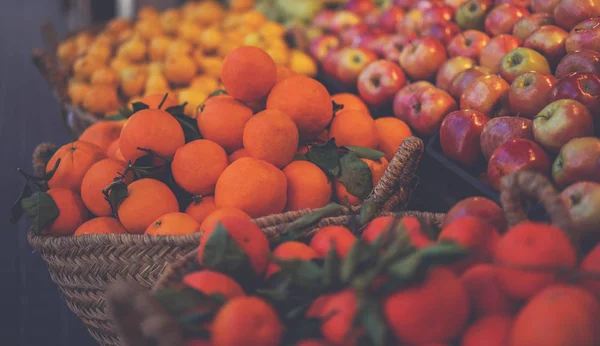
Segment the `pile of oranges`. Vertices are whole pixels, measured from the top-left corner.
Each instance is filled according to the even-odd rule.
[[[200,242],[197,259],[200,266],[177,283],[172,283],[156,292],[155,296],[182,329],[187,346],[238,346],[242,345],[339,346],[369,345],[460,346],[592,346],[600,344],[600,244],[587,254],[578,254],[567,233],[555,226],[527,221],[508,228],[498,206],[493,212],[479,217],[465,215],[449,218],[440,231],[417,217],[377,217],[364,227],[327,226],[316,231],[308,243],[292,240],[277,244],[271,252],[267,238],[257,226],[246,220],[234,217],[224,218],[217,227],[206,232]]]
[[[298,49],[290,49],[285,40],[286,29],[279,23],[268,20],[262,13],[252,9],[253,1],[233,1],[227,9],[217,1],[191,1],[179,8],[168,9],[162,13],[151,7],[141,7],[135,22],[120,18],[110,21],[98,35],[82,32],[61,43],[58,49],[59,62],[69,71],[68,92],[71,103],[99,116],[110,115],[117,112],[123,105],[134,102],[144,95],[170,93],[179,103],[188,102],[187,115],[193,115],[196,107],[202,103],[210,93],[219,88],[223,57],[236,48],[246,45],[256,46],[265,50],[278,65],[286,66],[300,74],[312,76],[316,74],[316,65],[310,57]]]
[[[347,94],[331,96],[323,85],[314,79],[300,75],[276,63],[268,53],[256,47],[246,46],[231,51],[223,61],[220,78],[225,89],[213,94],[196,109],[197,117],[183,115],[187,106],[168,94],[152,94],[133,104],[126,119],[100,122],[89,127],[77,140],[58,149],[46,165],[48,191],[42,191],[44,203],[29,203],[26,211],[31,215],[45,215],[44,222],[35,222],[40,231],[55,236],[112,233],[163,235],[183,235],[212,229],[223,217],[238,216],[248,220],[283,212],[324,207],[333,201],[346,205],[360,205],[383,176],[390,160],[404,139],[412,134],[405,123],[393,117],[373,119],[364,103],[355,96]]]

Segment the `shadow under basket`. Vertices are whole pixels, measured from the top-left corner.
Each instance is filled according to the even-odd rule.
[[[109,234],[59,237],[39,235],[29,231],[28,242],[47,264],[52,280],[59,286],[68,306],[85,324],[93,337],[102,345],[122,345],[107,307],[104,295],[107,287],[117,281],[132,281],[144,288],[150,288],[156,281],[166,265],[184,256],[197,247],[201,234],[197,233],[185,236],[162,236]],[[405,207],[408,203],[417,181],[415,173],[424,149],[423,142],[414,136],[405,140],[391,161],[383,177],[370,194],[374,202],[375,216]],[[308,209],[298,211],[288,212],[264,217],[253,220],[266,234],[271,241],[276,241],[287,224],[313,211]],[[35,174],[42,174],[45,170],[48,161],[56,149],[56,145],[45,143],[37,147],[33,156],[33,166]],[[335,216],[347,215],[359,212],[360,206],[342,207]]]

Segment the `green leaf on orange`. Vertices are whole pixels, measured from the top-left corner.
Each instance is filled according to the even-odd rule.
[[[359,308],[354,321],[355,326],[364,328],[366,332],[366,340],[369,345],[378,346],[386,346],[387,330],[388,332],[379,301],[374,297],[363,296],[359,301]]]
[[[378,249],[360,238],[355,241],[355,242],[341,264],[340,277],[342,283],[347,284],[351,282],[355,274],[361,272],[370,267],[374,266],[374,263],[377,258]]]
[[[334,290],[342,287],[341,273],[342,259],[338,255],[334,245],[332,246],[328,252],[325,258],[324,264],[323,281],[323,286],[328,290]]]
[[[341,205],[334,203],[330,203],[324,207],[320,208],[293,221],[284,229],[280,238],[281,242],[294,240],[302,237],[303,233],[302,231],[307,228],[318,224],[323,218],[335,216],[339,215],[343,211],[343,207]]]
[[[119,216],[117,212],[120,205],[128,196],[127,184],[122,180],[117,179],[110,185],[102,191],[105,197],[105,199],[109,204],[111,208],[112,215],[116,217]]]
[[[200,132],[198,127],[197,120],[188,116],[184,114],[184,109],[188,102],[177,106],[169,107],[166,111],[174,117],[179,123],[184,133],[185,138],[185,142],[188,143],[195,140],[202,139]]]
[[[373,219],[377,213],[377,206],[374,195],[371,195],[364,200],[359,212],[359,221],[361,225],[365,225]]]
[[[252,266],[249,257],[236,241],[230,235],[224,226],[219,222],[216,227],[207,240],[204,247],[202,262],[206,268],[231,276],[246,289],[253,287],[258,283],[257,275]]]
[[[146,104],[142,102],[135,102],[131,104],[132,108],[132,114],[134,114],[142,110],[149,109],[150,107]]]
[[[50,226],[59,215],[60,211],[51,196],[45,192],[39,191],[34,193],[30,196],[22,199],[21,204],[23,210],[30,217],[32,229],[35,233],[39,233],[46,228]]]
[[[363,200],[366,199],[373,189],[372,174],[367,164],[363,161],[353,152],[347,152],[340,160],[340,166],[341,174],[338,181],[343,184],[346,189],[350,194]]]
[[[348,151],[353,153],[357,155],[358,157],[373,160],[379,160],[384,157],[385,157],[385,153],[382,152],[377,150],[365,147],[359,146],[344,146],[343,148],[347,149]]]
[[[311,146],[306,154],[307,159],[311,162],[318,166],[327,174],[334,177],[339,175],[340,171],[340,158],[339,151],[334,139],[330,139],[329,141],[323,144],[318,144]]]

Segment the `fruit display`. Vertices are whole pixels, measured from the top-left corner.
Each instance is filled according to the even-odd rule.
[[[199,345],[223,346],[236,345],[332,345],[405,345],[592,346],[600,344],[600,290],[600,243],[590,250],[581,250],[578,231],[571,229],[564,206],[553,204],[558,196],[555,192],[549,193],[550,181],[532,172],[519,172],[504,179],[506,213],[491,200],[481,197],[463,200],[451,209],[440,228],[424,215],[393,215],[377,217],[362,227],[350,217],[315,229],[310,239],[298,238],[294,232],[286,233],[281,241],[271,246],[263,232],[248,220],[236,217],[226,218],[200,240],[199,249],[184,260],[174,264],[163,279],[143,301],[145,309],[124,301],[131,298],[131,289],[113,293],[119,307],[138,310],[122,316],[118,322],[131,327],[131,316],[137,316],[140,330],[136,344]],[[515,223],[513,204],[520,205],[520,200],[513,200],[523,192],[532,193],[554,206],[554,224],[524,220]],[[162,333],[158,334],[143,329],[151,320]]]
[[[553,1],[552,7],[542,1],[498,1],[486,0],[440,1],[433,0],[397,1],[380,8],[372,1],[349,0],[344,11],[322,11],[313,19],[313,25],[323,33],[311,41],[310,51],[326,75],[358,93],[367,104],[405,121],[417,135],[428,138],[435,135],[433,150],[448,158],[468,175],[480,180],[498,192],[502,176],[525,168],[535,170],[551,178],[560,189],[581,181],[600,182],[600,112],[599,47],[597,41],[600,23],[600,3],[593,1],[580,2],[571,0]]]
[[[142,101],[133,103],[131,111],[120,114],[124,119],[99,122],[91,126],[76,140],[57,149],[47,163],[44,176],[34,176],[21,171],[28,182],[13,211],[15,220],[25,211],[31,218],[34,230],[42,234],[58,236],[116,233],[159,235],[185,235],[211,229],[223,217],[236,216],[249,220],[284,212],[321,208],[333,202],[349,207],[361,205],[382,178],[404,139],[412,135],[404,122],[392,117],[373,120],[360,99],[352,95],[331,95],[320,82],[277,65],[268,53],[256,47],[248,46],[233,50],[224,59],[220,76],[224,89],[212,94],[202,105],[193,109],[199,113],[195,118],[185,115],[188,104],[179,104],[171,94],[145,96]],[[370,198],[371,203],[385,203]],[[404,161],[402,170],[411,164]]]
[[[186,116],[196,116],[196,108],[214,91],[220,89],[220,77],[223,58],[230,52],[242,46],[255,46],[265,50],[279,66],[288,68],[298,74],[312,76],[316,75],[316,66],[312,58],[301,50],[290,48],[285,38],[286,28],[281,24],[270,20],[261,12],[253,9],[253,1],[231,1],[227,9],[218,1],[189,1],[180,8],[173,8],[160,12],[151,7],[144,7],[139,10],[135,21],[118,18],[107,23],[100,32],[93,34],[87,31],[79,32],[61,43],[57,49],[58,59],[67,75],[67,91],[69,102],[98,117],[114,114],[125,105],[138,101],[148,95],[163,95],[168,92],[179,104],[187,101]]]

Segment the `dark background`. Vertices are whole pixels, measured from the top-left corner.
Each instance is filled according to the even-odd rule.
[[[50,20],[61,35],[67,32],[66,23],[61,6],[64,1],[52,0],[0,0],[0,150],[1,154],[0,175],[1,186],[0,209],[0,346],[86,346],[95,344],[83,326],[68,309],[60,296],[55,284],[51,282],[46,266],[38,255],[34,253],[26,240],[27,220],[23,220],[17,225],[8,224],[9,210],[14,200],[18,195],[23,183],[16,171],[16,166],[31,171],[31,154],[38,143],[46,141],[63,144],[69,141],[68,133],[64,128],[59,116],[59,108],[45,81],[31,63],[31,49],[42,47],[39,25],[45,19]],[[100,0],[104,5],[95,12],[96,19],[109,16],[114,8],[109,0]]]

